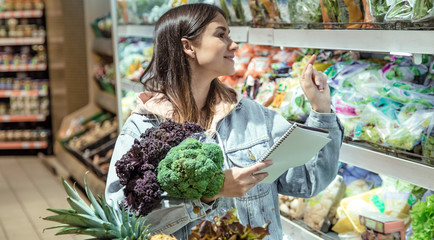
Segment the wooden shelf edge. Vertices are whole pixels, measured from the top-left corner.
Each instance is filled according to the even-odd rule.
[[[84,178],[86,175],[86,181],[90,189],[95,196],[100,195],[104,195],[105,189],[105,182],[103,181],[92,172],[79,160],[69,153],[62,147],[60,143],[56,142],[54,146],[54,150],[57,158],[59,162],[68,172],[80,186],[84,187]]]

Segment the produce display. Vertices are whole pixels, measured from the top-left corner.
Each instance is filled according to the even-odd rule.
[[[277,0],[271,1],[255,0],[160,0],[151,2],[144,0],[135,0],[133,1],[117,1],[118,13],[118,19],[121,24],[155,24],[159,17],[171,8],[184,4],[202,2],[217,5],[226,13],[227,19],[231,25],[252,25],[255,27],[272,27],[278,24],[284,27],[294,27],[305,26],[310,23],[324,23],[324,25],[315,24],[308,27],[325,28],[371,28],[373,23],[402,21],[427,22],[434,18],[434,10],[432,1],[428,0],[401,0],[397,1],[373,0],[310,0],[306,1],[294,0]]]

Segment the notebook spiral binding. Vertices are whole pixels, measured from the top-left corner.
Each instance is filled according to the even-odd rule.
[[[261,157],[260,162],[263,161],[267,160],[267,159],[276,148],[280,146],[280,145],[292,132],[297,126],[297,125],[298,124],[294,123],[279,139],[278,141],[274,143],[272,147],[269,148],[265,154]]]

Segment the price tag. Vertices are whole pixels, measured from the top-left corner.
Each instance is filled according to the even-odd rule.
[[[252,44],[269,45],[273,45],[274,43],[274,38],[273,29],[269,28],[250,28],[248,33],[248,42]]]
[[[41,147],[42,149],[42,142],[34,142],[34,148],[40,149]]]
[[[230,28],[230,38],[235,42],[246,42],[248,41],[248,37],[249,27],[245,26],[233,26],[231,27]]]
[[[10,120],[10,116],[9,115],[5,115],[0,118],[2,121],[3,122],[9,122]]]
[[[30,147],[30,143],[28,142],[22,142],[22,148],[25,149],[29,149]]]
[[[45,119],[45,115],[37,115],[37,121],[44,121]]]

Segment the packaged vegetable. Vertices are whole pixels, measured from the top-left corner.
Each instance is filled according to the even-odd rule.
[[[342,177],[338,175],[330,184],[327,188],[314,197],[308,199],[306,203],[306,208],[304,214],[304,222],[308,224],[312,228],[319,230],[321,229],[329,212],[331,208],[335,203],[340,201],[343,197],[345,192],[345,185]]]
[[[434,19],[434,5],[432,0],[416,0],[414,6],[412,21],[417,22],[422,22],[429,21]]]
[[[386,14],[390,7],[387,0],[363,0],[363,4],[365,12],[365,22],[383,22]],[[369,14],[372,18],[373,19],[369,19]]]
[[[325,25],[324,28],[334,28],[332,27],[334,26],[329,23],[332,23],[341,22],[339,16],[339,9],[338,0],[320,0],[321,11],[322,13],[323,23],[327,23],[330,24],[331,25]]]
[[[382,98],[378,100],[373,102],[372,102],[366,106],[363,112],[360,116],[360,121],[356,127],[354,135],[354,139],[361,140],[382,145],[386,142],[386,140],[399,126],[396,115],[397,110],[401,106],[399,103],[395,102]]]
[[[421,140],[424,131],[428,126],[430,122],[434,115],[434,111],[426,111],[420,110],[422,111],[417,111],[409,118],[405,121],[401,123],[399,129],[395,130],[386,140],[386,145],[396,148],[407,150],[412,150]]]
[[[430,121],[430,123],[424,134],[422,138],[422,152],[424,161],[430,164],[434,165],[434,117],[432,117]]]
[[[362,4],[360,0],[338,0],[339,14],[339,22],[346,23],[360,23],[358,24],[350,24],[346,27],[349,28],[360,28],[361,26],[360,22],[363,22],[363,14],[361,8],[362,8]]]
[[[255,99],[255,101],[261,104],[262,105],[267,107],[273,102],[275,93],[276,85],[275,81],[268,81],[263,83]]]
[[[393,57],[391,62],[387,64],[382,68],[383,78],[385,80],[394,82],[395,81],[407,82],[424,85],[429,85],[425,80],[428,73],[428,67],[423,64],[414,64],[411,58],[407,57]]]
[[[396,2],[392,5],[391,6],[385,16],[385,20],[386,22],[405,21],[411,21],[413,14],[413,8],[415,1],[416,0],[401,0]]]
[[[282,215],[292,220],[295,219],[299,219],[303,218],[306,207],[306,199],[302,198],[293,197],[291,196],[279,195],[279,208]]]
[[[332,230],[338,233],[343,233],[350,232],[354,231],[360,234],[366,230],[365,227],[360,224],[359,217],[360,213],[367,211],[376,212],[380,212],[376,205],[371,201],[372,197],[375,196],[381,195],[382,191],[382,188],[377,188],[367,192],[357,195],[350,197],[345,198],[341,200],[340,205],[338,209],[339,220],[332,228]]]
[[[251,76],[254,78],[258,78],[262,75],[271,70],[270,63],[270,58],[268,57],[254,57],[249,63],[247,69],[243,78],[245,79],[247,76]]]
[[[322,16],[321,11],[320,0],[288,0],[289,12],[290,19],[291,23],[313,23],[322,22]]]
[[[282,22],[285,23],[289,23],[292,21],[290,20],[289,5],[288,0],[273,0],[276,7],[278,11],[279,16]]]

